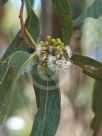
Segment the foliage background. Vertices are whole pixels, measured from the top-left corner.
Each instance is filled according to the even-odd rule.
[[[92,131],[89,126],[94,114],[92,111],[92,100],[93,96],[98,94],[93,94],[93,90],[100,92],[102,89],[98,87],[94,88],[94,84],[95,80],[91,78],[84,75],[79,67],[73,65],[68,71],[61,73],[60,78],[61,97],[62,101],[61,106],[61,118],[59,128],[57,132],[56,136],[66,136],[66,134],[72,136],[91,135]],[[70,3],[72,11],[74,26],[75,24],[73,35],[70,42],[73,52],[77,52],[91,57],[100,61],[102,60],[102,37],[101,39],[102,33],[102,27],[101,25],[102,21],[101,10],[96,18],[95,10],[101,9],[99,7],[95,8],[91,8],[93,9],[87,13],[86,9],[93,5],[95,0],[76,0],[70,0]],[[0,126],[0,135],[5,136],[23,136],[29,135],[31,130],[33,117],[37,110],[32,83],[30,79],[30,72],[28,77],[26,74],[24,77],[21,77],[17,85],[15,93],[16,93],[14,99],[13,99],[11,108],[7,120],[11,117],[16,116],[20,117],[24,120],[25,124],[24,129],[17,131],[8,129],[6,123],[7,123],[5,119],[5,123]],[[1,57],[5,50],[12,40],[16,33],[20,29],[18,14],[19,14],[20,4],[18,1],[9,0],[9,2],[5,6],[0,8],[0,55]],[[58,37],[59,30],[59,26],[55,16],[52,12],[50,8],[44,8],[45,5],[42,0],[43,13],[41,13],[42,16],[40,17],[40,3],[37,2],[34,7],[38,16],[39,16],[42,29],[41,34],[43,40],[46,34],[53,34],[54,37]],[[102,135],[101,129],[100,128],[99,136]],[[48,6],[50,2],[45,0],[45,1]],[[96,107],[100,108],[100,102]],[[47,15],[46,17],[45,19],[45,15]],[[26,11],[25,14],[26,17]]]

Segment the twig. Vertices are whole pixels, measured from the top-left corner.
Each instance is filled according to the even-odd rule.
[[[21,6],[19,16],[21,28],[19,33],[18,40],[16,44],[16,46],[14,50],[15,52],[17,48],[18,47],[22,40],[24,40],[24,41],[27,46],[31,46],[30,42],[29,41],[26,37],[25,34],[25,30],[28,36],[29,36],[30,40],[33,44],[34,46],[35,44],[35,42],[28,31],[26,29],[24,25],[23,15],[24,7],[24,0],[21,0]],[[28,0],[28,6],[31,7],[31,5],[30,0]],[[30,10],[30,12],[31,12],[31,11]]]
[[[28,4],[30,8],[31,6],[30,0],[28,0]]]
[[[21,26],[20,35],[19,34],[20,38],[22,38],[23,40],[24,36],[24,25],[23,16],[24,4],[24,0],[21,0],[22,3],[21,4],[20,15],[19,13],[20,22]]]
[[[17,48],[21,41],[21,39],[22,41],[23,39],[27,46],[30,46],[30,43],[27,38],[26,38],[24,33],[25,29],[23,17],[24,5],[24,0],[21,0],[22,3],[21,4],[20,12],[19,15],[21,28],[20,32],[19,37],[16,48]]]

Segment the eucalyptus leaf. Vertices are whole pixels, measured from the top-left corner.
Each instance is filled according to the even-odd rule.
[[[26,72],[27,72],[31,71],[33,66],[37,63],[37,59],[35,55],[36,54],[33,54],[31,55],[25,52],[21,51],[17,51],[17,52],[13,54],[10,58],[9,63],[9,69],[7,74],[5,78],[1,84],[0,85],[0,124],[5,117],[6,117],[10,104],[11,101],[13,96],[13,91],[14,93],[16,83],[20,76],[24,74]]]
[[[8,69],[8,61],[7,63],[1,64],[0,65],[0,84],[2,82],[4,78],[7,73]]]
[[[68,0],[52,0],[53,2],[54,8],[60,23],[62,36],[62,40],[65,44],[69,44],[67,43],[70,41],[72,34],[72,28],[73,30],[72,25],[72,17],[70,8]]]
[[[28,17],[25,23],[25,26],[34,40],[37,41],[38,37],[39,39],[40,33],[40,29],[39,22],[38,18],[32,8],[31,8],[29,13],[28,16]]]
[[[39,38],[40,31],[39,26],[39,22],[37,17],[32,9],[31,8],[31,12],[29,13],[25,23],[25,27],[26,27],[30,34],[34,39],[35,40],[37,40],[38,36]],[[27,47],[24,42],[24,41],[21,40],[20,44],[19,45],[18,45],[18,42],[17,43],[19,36],[19,31],[10,45],[7,49],[3,57],[3,59],[5,59],[11,54],[12,54],[15,50],[16,46],[17,44],[18,46],[17,47],[16,51],[17,50],[21,50],[26,51]]]
[[[93,78],[102,82],[102,63],[95,60],[86,56],[85,56],[78,54],[73,54],[72,59],[73,63],[76,65],[77,65],[82,68],[83,72],[91,77],[93,77]]]
[[[94,87],[93,93],[92,108],[95,115],[92,121],[91,126],[94,131],[94,135],[96,135],[97,133],[97,136],[102,125],[102,83],[98,81],[96,81]]]
[[[35,0],[30,0],[30,4],[32,8],[33,8]],[[28,0],[26,0],[26,7],[29,12],[28,8],[29,9],[30,8],[29,5]]]
[[[98,18],[101,14],[102,16],[102,0],[95,0],[93,4],[84,11],[79,17],[75,19],[74,24],[74,26],[79,26],[80,27],[83,23],[83,22],[87,17],[91,17]]]
[[[56,131],[58,127],[60,116],[60,95],[59,88],[56,83],[55,81],[50,75],[45,78],[47,78],[50,80],[44,80],[43,77],[45,76],[41,75],[39,77],[39,69],[37,72],[37,67],[35,66],[32,71],[33,80],[34,84],[34,88],[36,96],[36,99],[38,107],[38,111],[35,117],[34,123],[32,129],[31,136],[55,136],[56,132]]]
[[[9,0],[0,0],[0,6],[2,6]]]
[[[28,15],[27,19],[25,23],[25,27],[26,27],[30,34],[34,39],[34,40],[38,40],[37,39],[39,36],[40,31],[39,28],[39,23],[38,19],[35,14],[33,10],[31,8],[31,11]],[[19,31],[10,45],[7,49],[3,56],[2,60],[0,61],[3,61],[7,59],[8,59],[9,56],[16,51],[23,50],[21,51],[26,51],[28,47],[26,46],[28,45],[25,45],[24,41],[21,40],[20,43],[18,43]],[[5,64],[0,64],[0,82],[3,80],[7,72],[8,68],[8,63],[3,63]],[[29,39],[27,35],[26,37]]]

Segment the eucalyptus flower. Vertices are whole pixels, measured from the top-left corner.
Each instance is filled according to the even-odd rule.
[[[46,66],[53,71],[58,72],[59,72],[64,69],[68,68],[72,63],[71,61],[72,53],[72,52],[69,46],[66,45],[65,47],[64,44],[59,38],[55,39],[50,37],[52,36],[47,36],[45,41],[42,41],[37,45],[36,49],[36,53],[39,58],[40,64]]]
[[[41,44],[37,44],[36,49],[36,53],[39,58],[41,54],[41,48],[42,48]]]
[[[70,46],[66,45],[65,48],[66,51],[69,59],[70,58],[72,57],[72,52]]]

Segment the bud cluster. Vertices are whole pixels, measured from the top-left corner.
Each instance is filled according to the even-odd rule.
[[[69,46],[64,46],[64,44],[59,38],[55,39],[50,36],[47,36],[45,40],[46,41],[40,41],[39,45],[38,43],[36,49],[36,54],[38,55],[40,62],[41,65],[46,66],[47,66],[52,70],[57,72],[68,67],[70,64],[71,66],[71,61],[70,59],[72,55],[72,54],[71,50]]]

